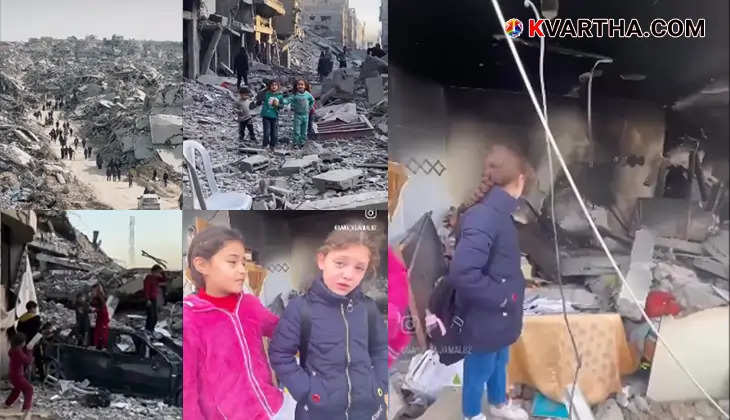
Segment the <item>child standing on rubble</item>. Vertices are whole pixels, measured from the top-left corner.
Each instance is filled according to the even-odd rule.
[[[269,147],[272,154],[278,141],[278,124],[279,112],[282,107],[290,102],[289,98],[284,98],[282,93],[279,90],[279,82],[275,80],[270,80],[267,85],[267,90],[263,97],[263,105],[261,110],[261,114],[263,125],[263,149]]]
[[[243,238],[235,231],[214,225],[197,234],[190,243],[187,258],[187,267],[198,292],[184,298],[183,315],[184,330],[183,341],[183,417],[200,420],[291,420],[294,402],[274,385],[264,349],[264,337],[272,337],[279,318],[264,307],[257,296],[244,292],[244,285],[248,276]]]
[[[307,90],[307,82],[303,79],[295,81],[294,89],[295,93],[291,99],[294,116],[294,147],[303,147],[306,141],[308,132],[310,111],[312,110],[315,102],[314,98]]]
[[[95,284],[93,291],[92,305],[96,313],[96,322],[93,334],[93,344],[97,349],[101,350],[107,347],[108,341],[110,317],[106,303],[106,295],[101,284]]]
[[[5,408],[11,408],[22,392],[23,396],[23,404],[22,409],[24,413],[24,419],[30,419],[30,412],[34,388],[25,376],[26,369],[33,361],[32,351],[26,347],[26,336],[22,333],[18,332],[11,337],[11,348],[8,353],[9,355],[9,381],[13,387],[11,393],[5,401]]]
[[[376,273],[379,262],[380,251],[378,241],[361,221],[346,224],[346,229],[336,230],[329,234],[315,257],[322,275],[313,282],[306,294],[290,301],[277,328],[270,347],[270,361],[279,379],[291,393],[297,403],[295,420],[324,419],[333,420],[358,419],[385,419],[385,393],[388,388],[387,361],[387,338],[386,325],[373,300],[364,295],[360,286],[367,273]],[[298,351],[300,355],[298,364],[295,356]]]
[[[237,116],[239,128],[239,141],[243,142],[245,138],[245,131],[247,128],[252,142],[256,141],[253,123],[253,116],[250,110],[254,108],[251,97],[251,92],[250,88],[244,86],[244,87],[239,88],[239,100],[237,104],[238,110],[238,114]]]
[[[512,406],[507,398],[506,373],[510,347],[521,335],[525,284],[520,265],[521,257],[517,234],[511,214],[517,208],[517,200],[523,193],[527,179],[531,177],[532,170],[524,155],[511,145],[494,145],[486,158],[482,181],[473,195],[459,209],[457,242],[447,278],[455,290],[457,311],[462,319],[461,344],[468,351],[464,359],[464,371],[462,408],[465,419],[486,420],[481,411],[482,396],[486,385],[489,405],[489,414],[497,419],[528,420],[528,413],[518,406]]]

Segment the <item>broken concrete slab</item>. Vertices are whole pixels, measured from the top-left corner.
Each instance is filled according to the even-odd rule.
[[[730,235],[728,229],[721,229],[718,234],[708,238],[703,244],[704,249],[718,261],[726,266],[730,265],[729,247]]]
[[[339,197],[313,201],[306,201],[296,208],[302,210],[361,210],[370,209],[385,210],[387,206],[388,195],[387,191],[374,191],[355,194]]]
[[[604,255],[588,255],[586,256],[570,256],[561,258],[561,274],[564,276],[595,276],[616,273],[609,259]],[[629,256],[615,255],[613,257],[621,270],[629,264]]]
[[[388,63],[382,59],[372,56],[367,56],[360,69],[359,79],[366,79],[372,77],[378,76],[381,74],[388,72]]]
[[[728,266],[722,263],[711,258],[698,258],[693,261],[694,266],[699,269],[703,271],[707,272],[724,279],[730,279],[730,270]]]
[[[362,182],[364,175],[364,171],[357,169],[339,169],[330,171],[317,175],[312,180],[315,186],[322,192],[323,192],[329,189],[344,191],[355,187]]]
[[[653,277],[652,276],[651,266],[655,242],[654,234],[648,229],[641,229],[636,231],[630,258],[629,272],[626,276],[626,281],[627,285],[623,285],[619,293],[619,302],[625,300],[634,305],[633,300],[626,286],[628,286],[633,291],[634,295],[642,305],[642,309],[650,288]],[[640,313],[638,318],[634,317],[629,317],[637,321],[641,319]],[[632,311],[632,315],[635,315],[635,311]]]
[[[22,166],[26,166],[32,161],[32,157],[13,143],[9,145],[0,144],[0,150],[13,162],[18,165]]]
[[[368,103],[372,105],[378,103],[384,98],[385,94],[383,82],[381,77],[378,76],[365,79],[368,97]]]
[[[716,223],[712,212],[701,208],[698,202],[690,202],[685,199],[661,198],[639,198],[637,202],[634,220],[634,227],[645,227],[652,230],[657,236],[694,241],[703,241],[707,238],[711,227]]]
[[[152,143],[156,145],[163,144],[168,144],[172,145],[181,144],[183,140],[182,136],[183,126],[182,117],[177,115],[158,114],[149,116]]]
[[[660,333],[679,361],[695,378],[699,383],[714,399],[727,399],[727,382],[729,367],[730,338],[729,334],[730,312],[726,306],[701,311],[679,318],[668,316],[663,318],[659,328]],[[648,399],[658,402],[700,400],[705,399],[704,395],[682,370],[669,354],[666,348],[661,342],[657,342],[649,379],[647,394]]]
[[[659,237],[655,237],[655,246],[661,248],[672,249],[678,251],[699,255],[704,254],[704,250],[702,245],[698,243],[678,239]]]
[[[302,170],[307,168],[319,161],[318,155],[308,155],[298,159],[290,159],[286,160],[282,166],[278,171],[279,175],[283,175],[286,176],[298,173]]]
[[[373,135],[374,129],[369,120],[363,115],[359,115],[359,120],[355,122],[349,123],[342,122],[338,120],[322,122],[313,124],[313,129],[318,140],[323,140],[341,138],[358,138]]]
[[[248,172],[253,172],[264,168],[269,166],[270,160],[266,157],[262,155],[254,155],[240,161],[244,170]]]
[[[331,105],[315,109],[315,114],[321,121],[328,122],[337,120],[348,123],[354,122],[358,120],[357,108],[355,103],[344,103],[346,104]]]
[[[332,80],[337,88],[339,90],[350,94],[354,94],[354,86],[356,78],[352,71],[346,68],[336,69],[332,74]]]

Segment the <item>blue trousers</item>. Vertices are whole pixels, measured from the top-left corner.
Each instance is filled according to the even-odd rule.
[[[481,399],[486,385],[489,404],[498,405],[506,403],[506,372],[509,355],[509,347],[505,347],[495,352],[489,353],[474,352],[465,356],[464,363],[462,398],[462,409],[465,417],[472,417],[481,413]]]

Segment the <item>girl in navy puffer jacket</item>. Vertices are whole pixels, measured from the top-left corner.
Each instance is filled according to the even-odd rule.
[[[323,275],[315,280],[306,294],[291,301],[277,327],[270,348],[270,362],[279,379],[297,401],[296,420],[374,420],[385,419],[385,392],[388,388],[387,367],[387,337],[386,326],[373,301],[365,296],[360,289],[360,283],[368,272],[374,272],[378,265],[379,253],[377,242],[361,223],[346,225],[346,230],[335,230],[328,237],[317,255],[317,264]],[[303,327],[309,318],[309,340],[305,350],[301,348]],[[302,366],[294,359],[297,352],[307,355]]]
[[[486,385],[490,415],[496,418],[515,420],[527,420],[529,415],[525,411],[508,403],[506,395],[506,372],[510,346],[521,334],[525,283],[520,268],[520,250],[515,226],[511,218],[531,170],[525,158],[514,148],[503,145],[493,147],[487,157],[482,183],[471,199],[462,204],[457,243],[449,270],[448,280],[456,291],[456,304],[463,320],[460,340],[465,348],[462,406],[465,419],[486,420],[481,411],[481,399]]]

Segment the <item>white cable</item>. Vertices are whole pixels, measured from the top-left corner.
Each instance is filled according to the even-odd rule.
[[[554,172],[552,156],[552,152],[547,134],[545,135],[545,145],[548,158],[548,165],[550,177],[549,187],[550,199],[551,223],[554,246],[556,266],[556,275],[558,282],[561,299],[561,306],[563,319],[567,329],[576,362],[576,367],[569,396],[568,411],[569,418],[573,418],[574,397],[580,371],[582,364],[582,360],[567,314],[567,310],[562,278],[561,271],[561,263],[555,213]],[[539,75],[544,117],[547,125],[548,119],[546,92],[544,76],[545,37],[540,37]],[[524,6],[533,8],[532,9],[537,21],[541,18],[536,6],[529,0],[524,0]]]
[[[512,39],[506,32],[504,24],[505,20],[497,0],[490,0],[497,16],[498,23],[506,37],[507,42],[537,114],[548,136],[551,145],[559,161],[567,179],[595,236],[601,245],[623,285],[628,291],[635,304],[637,305],[652,331],[664,346],[671,357],[695,385],[725,418],[730,419],[730,417],[699,383],[695,377],[685,368],[668,345],[648,316],[633,291],[628,284],[603,238],[591,217],[589,212],[571,175],[556,143],[553,135],[541,110],[533,89]]]

